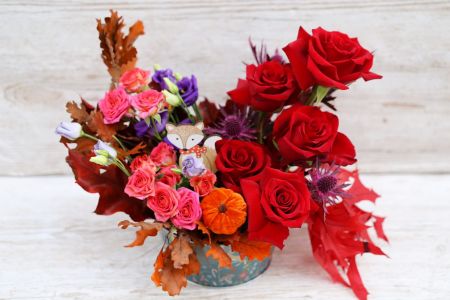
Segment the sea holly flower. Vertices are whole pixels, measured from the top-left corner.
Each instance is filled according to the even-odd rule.
[[[342,198],[348,195],[344,189],[349,185],[340,181],[340,168],[331,163],[331,165],[325,164],[320,165],[319,160],[316,160],[315,166],[310,170],[309,175],[309,179],[307,179],[307,184],[310,191],[312,199],[322,206],[323,209],[326,213],[327,211],[326,207],[336,204],[342,201]]]
[[[203,159],[192,156],[187,156],[182,162],[182,171],[183,175],[189,178],[192,177],[201,175],[206,169],[205,165],[203,163]]]
[[[146,71],[139,68],[134,68],[134,69],[127,71],[121,76],[120,80],[120,84],[129,92],[137,92],[141,90],[146,86],[147,86],[150,80],[149,75],[150,77],[150,71]]]
[[[197,80],[196,78],[193,74],[190,78],[188,77],[182,77],[176,84],[178,88],[180,94],[186,106],[190,106],[194,104],[198,98],[198,91]]]
[[[55,133],[70,140],[75,140],[81,137],[83,134],[82,126],[78,123],[74,122],[61,122],[58,126],[55,131]]]
[[[251,115],[247,108],[242,109],[236,107],[238,106],[233,105],[231,111],[227,110],[227,107],[222,107],[219,111],[221,116],[218,119],[212,126],[205,128],[204,132],[208,135],[220,135],[223,139],[238,140],[256,140],[256,133],[257,133],[252,120],[254,116]]]
[[[131,101],[130,95],[128,95],[124,88],[120,86],[120,87],[106,93],[103,99],[100,100],[98,104],[100,109],[103,114],[104,118],[104,124],[111,124],[118,123],[121,119],[128,111],[131,106]]]

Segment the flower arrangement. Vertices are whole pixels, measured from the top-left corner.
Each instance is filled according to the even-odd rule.
[[[68,151],[67,162],[72,169],[78,184],[89,193],[99,193],[99,201],[95,213],[102,215],[110,215],[120,211],[132,218],[119,223],[120,228],[137,227],[136,238],[128,247],[142,246],[147,237],[155,236],[161,231],[167,232],[162,248],[156,259],[151,280],[171,295],[177,295],[187,284],[187,278],[199,273],[202,266],[198,256],[199,249],[205,249],[205,256],[217,260],[219,267],[233,269],[227,246],[242,259],[262,261],[271,256],[273,246],[282,250],[290,228],[307,227],[314,257],[333,279],[352,289],[359,299],[366,299],[368,294],[359,275],[355,256],[368,252],[383,256],[383,251],[374,244],[368,231],[373,230],[377,237],[387,241],[382,225],[384,218],[362,210],[358,205],[363,199],[374,202],[379,196],[361,183],[356,169],[348,168],[356,162],[355,148],[349,138],[339,130],[339,118],[329,110],[335,110],[333,93],[337,90],[346,90],[350,84],[360,78],[367,80],[382,78],[371,71],[373,54],[361,46],[357,39],[338,32],[315,28],[310,35],[301,27],[297,39],[283,48],[287,60],[277,51],[272,55],[268,54],[265,46],[257,47],[250,41],[256,63],[246,64],[246,77],[238,80],[236,88],[228,92],[229,99],[224,106],[218,107],[206,99],[200,102],[196,76],[183,76],[156,64],[153,71],[136,68],[137,52],[132,43],[145,32],[140,21],[131,26],[127,36],[122,31],[124,24],[117,12],[111,11],[111,16],[97,22],[103,60],[112,78],[110,88],[95,107],[82,99],[81,103],[69,102],[66,107],[73,122],[62,122],[56,129]]]

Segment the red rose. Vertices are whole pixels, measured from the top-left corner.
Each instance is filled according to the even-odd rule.
[[[286,173],[276,169],[266,168],[263,172],[254,177],[241,180],[243,194],[248,206],[248,236],[250,240],[258,240],[268,242],[282,249],[284,245],[283,242],[289,235],[289,228],[299,228],[308,217],[310,209],[310,195],[303,174],[299,172],[293,173]]]
[[[328,112],[321,111],[320,108],[313,106],[304,106],[299,104],[283,111],[274,122],[273,135],[282,156],[287,163],[303,160],[310,160],[319,157],[324,160],[330,162],[334,161],[337,165],[346,165],[356,163],[354,146],[346,136],[338,131],[339,120],[336,116]]]
[[[257,66],[253,65],[247,65],[246,72],[246,80],[239,79],[237,88],[227,93],[235,103],[252,106],[255,110],[269,112],[274,111],[282,106],[295,95],[297,88],[290,66],[282,64],[279,60],[271,60],[263,63]]]
[[[252,142],[233,140],[219,140],[216,144],[217,153],[216,164],[217,169],[221,174],[221,178],[224,186],[236,192],[241,192],[239,179],[253,176],[261,172],[266,166],[270,166],[270,158],[262,145]]]
[[[356,38],[351,38],[347,35],[343,33],[335,31],[328,32],[320,27],[316,29],[312,30],[312,36],[307,33],[301,26],[298,33],[297,40],[290,43],[283,49],[287,56],[291,64],[296,79],[302,90],[305,90],[314,85],[320,85],[328,87],[333,87],[344,90],[349,88],[345,85],[362,77],[366,81],[383,77],[370,71],[373,61],[373,55],[361,46]]]

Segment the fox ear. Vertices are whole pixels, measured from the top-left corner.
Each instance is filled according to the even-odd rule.
[[[204,123],[203,122],[199,122],[194,125],[197,129],[202,130],[204,129]]]
[[[171,123],[167,123],[166,126],[166,130],[169,132],[174,130],[176,126],[175,125]]]

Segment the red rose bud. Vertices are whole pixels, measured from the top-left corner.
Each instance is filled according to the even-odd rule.
[[[303,91],[314,85],[320,85],[328,87],[333,87],[344,90],[349,88],[346,85],[362,77],[365,80],[379,79],[383,77],[370,71],[373,61],[373,57],[372,53],[362,47],[356,38],[351,38],[347,35],[343,33],[335,31],[328,32],[320,27],[313,30],[311,36],[300,26],[297,39],[283,48],[291,64],[296,80]]]
[[[289,235],[289,228],[299,228],[308,217],[310,209],[310,194],[306,184],[303,172],[289,173],[274,169],[266,168],[262,173],[250,178],[242,179],[241,183],[243,194],[248,206],[248,236],[250,240],[255,240],[268,242],[282,249],[284,246],[283,242]]]
[[[339,120],[335,115],[328,112],[321,111],[320,108],[313,106],[305,106],[298,104],[288,109],[284,110],[274,122],[273,135],[283,159],[288,163],[315,159],[317,157],[329,162],[334,162],[338,165],[348,165],[356,162],[356,155],[354,147],[350,140],[343,134],[338,131]]]
[[[237,88],[227,93],[233,101],[242,105],[249,105],[257,111],[272,112],[283,106],[296,95],[298,88],[296,84],[290,66],[282,64],[279,60],[271,60],[263,63],[257,66],[253,65],[247,65],[246,74],[246,80],[239,79]]]

